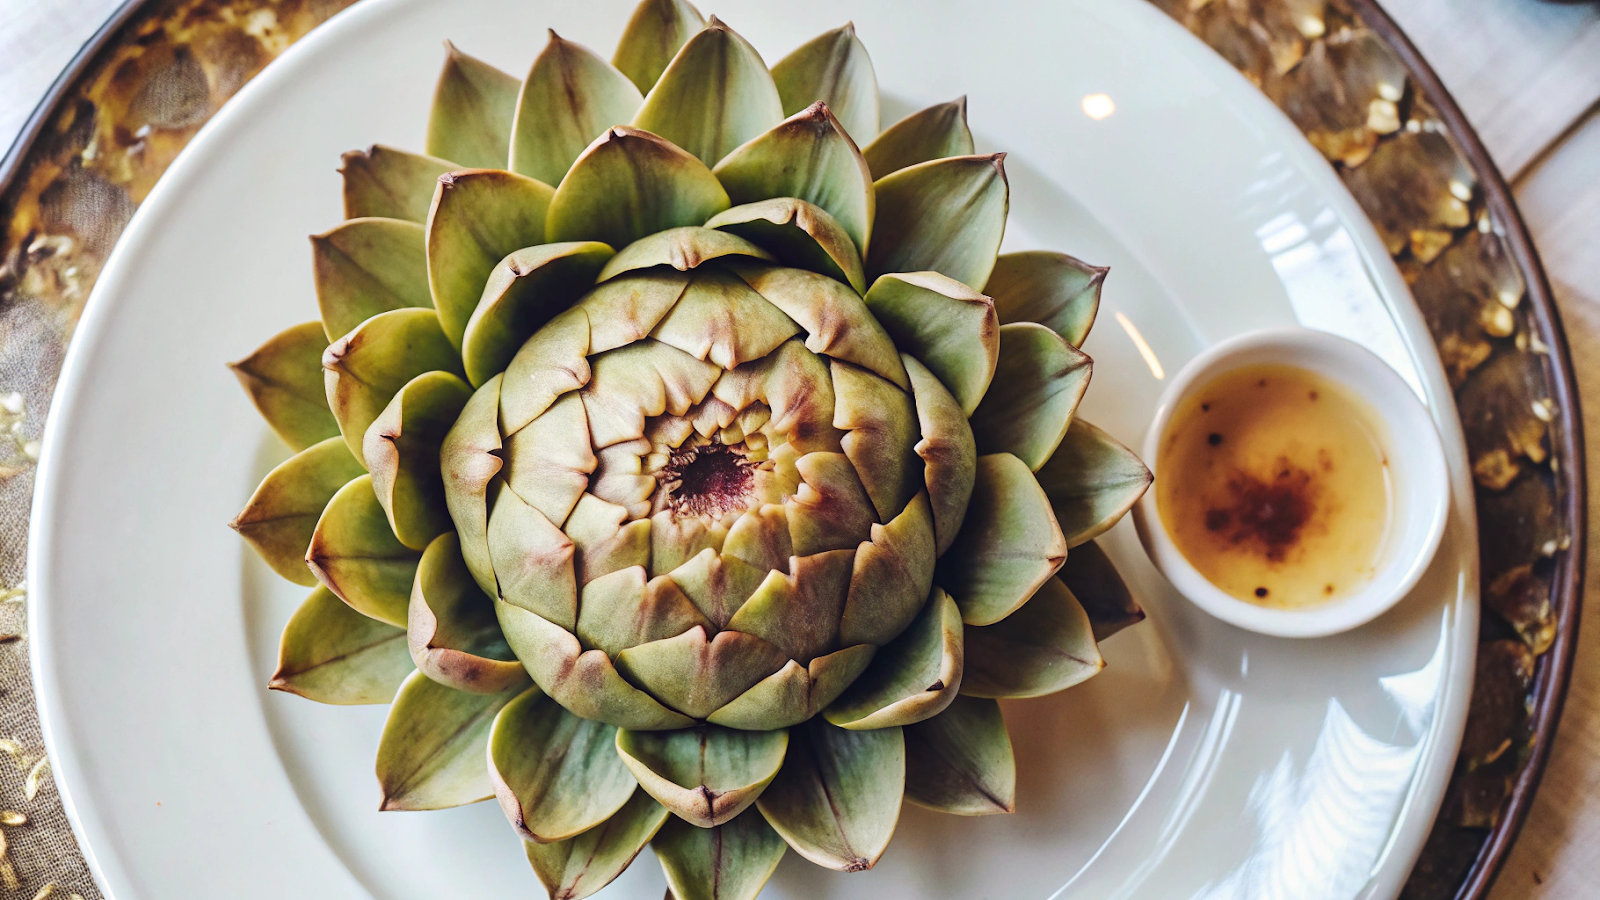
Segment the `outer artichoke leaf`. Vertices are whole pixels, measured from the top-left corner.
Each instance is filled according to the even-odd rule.
[[[525,682],[497,695],[466,693],[442,685],[415,671],[403,683],[391,706],[378,748],[376,770],[383,796],[380,810],[418,810],[447,808],[482,801],[493,795],[486,758],[492,724],[500,710],[524,690]]]
[[[637,790],[619,811],[604,822],[574,838],[553,843],[523,842],[527,857],[533,869],[552,897],[568,900],[582,900],[601,890],[623,873],[669,818],[668,811],[642,790]]]
[[[821,275],[845,285],[858,295],[866,289],[864,272],[857,246],[835,219],[819,206],[794,198],[780,197],[734,207],[717,215],[707,222],[707,226],[740,236],[764,248],[787,267]]]
[[[447,59],[436,89],[427,129],[426,152],[435,157],[454,161],[463,167],[502,169],[506,168],[519,87],[516,78],[462,52],[447,41]]]
[[[1091,622],[1094,640],[1098,643],[1129,626],[1136,624],[1145,618],[1145,612],[1134,599],[1127,585],[1108,556],[1095,540],[1074,548],[1057,574],[1083,607]]]
[[[487,282],[499,263],[515,251],[545,243],[547,211],[555,193],[550,186],[525,176],[493,169],[468,169],[441,176],[426,225],[427,272],[433,305],[438,311],[442,327],[453,345],[460,349],[467,326],[486,293]]]
[[[827,104],[815,103],[791,113],[791,117],[728,154],[713,170],[735,204],[748,204],[775,198],[797,198],[826,211],[846,232],[858,253],[865,254],[874,221],[875,199],[872,176],[858,148]]]
[[[735,268],[740,277],[797,323],[806,332],[805,347],[813,353],[859,366],[888,380],[903,390],[909,390],[911,385],[896,345],[869,310],[859,294],[834,279],[812,272],[793,268],[746,265]]]
[[[549,409],[556,399],[587,384],[592,376],[588,359],[591,333],[589,318],[582,307],[576,307],[556,316],[523,345],[507,368],[500,397],[499,428],[505,434],[515,433]]]
[[[667,576],[717,629],[724,629],[734,614],[760,586],[768,572],[737,557],[719,555],[713,548],[706,548],[670,571]]]
[[[975,478],[977,456],[974,437],[968,419],[955,399],[931,371],[908,355],[902,357],[911,382],[922,439],[914,449],[924,463],[924,482],[928,488],[938,555],[944,554],[954,542],[963,525]]]
[[[641,93],[649,92],[681,48],[691,37],[705,27],[705,19],[696,8],[685,0],[646,0],[637,6],[625,29],[613,59],[614,65],[632,81]]]
[[[317,523],[306,553],[306,562],[319,581],[358,612],[399,627],[406,626],[410,592],[421,554],[397,541],[373,490],[371,475],[362,475],[345,484],[330,500]]]
[[[781,669],[788,659],[777,647],[757,637],[730,630],[722,631],[710,639],[703,627],[695,627],[679,636],[636,646],[623,651],[616,658],[617,669],[633,684],[638,685],[668,707],[695,719],[705,718],[763,679]]]
[[[844,729],[865,730],[907,725],[938,715],[955,699],[963,677],[963,628],[959,610],[949,595],[935,587],[923,611],[899,637],[881,649],[865,672],[824,713],[827,720]]]
[[[711,725],[666,732],[617,731],[615,743],[617,754],[642,788],[675,815],[704,829],[726,824],[752,805],[777,775],[785,757],[788,740],[787,731],[740,731]]]
[[[863,541],[870,540],[872,527],[876,522],[875,509],[854,467],[845,454],[819,451],[800,457],[795,465],[803,481],[797,493],[786,500],[784,505],[789,525],[793,551],[796,556],[808,556],[832,550],[853,550]]]
[[[340,438],[332,437],[306,448],[270,471],[241,512],[230,524],[279,575],[297,584],[311,586],[319,583],[306,564],[306,552],[322,512],[336,492],[365,471]]]
[[[422,227],[415,222],[383,218],[353,218],[325,233],[312,236],[315,287],[326,339],[334,341],[373,316],[389,310],[411,307],[429,308],[434,304],[427,288],[427,267]]]
[[[905,729],[906,799],[925,808],[956,815],[975,816],[1014,812],[1016,783],[1015,762],[1011,743],[998,702],[964,695],[957,698],[943,714]]]
[[[762,358],[801,331],[796,323],[734,274],[717,268],[696,271],[679,301],[657,326],[653,335],[657,340],[681,350],[700,360],[709,361],[725,370]]]
[[[598,826],[620,811],[633,795],[637,785],[615,750],[616,727],[573,715],[535,687],[529,687],[501,709],[493,723],[488,742],[489,775],[496,795],[510,822],[523,838],[546,843],[571,839]]]
[[[967,102],[965,96],[953,101],[933,106],[910,115],[891,126],[865,147],[863,154],[875,179],[881,179],[893,173],[917,164],[939,159],[970,155],[975,152],[974,141],[967,123]]]
[[[359,458],[364,458],[364,439],[367,431],[401,389],[418,376],[435,370],[462,376],[460,358],[440,329],[438,317],[430,309],[399,309],[377,314],[328,347],[323,356],[326,398],[348,447]]]
[[[908,627],[927,602],[936,564],[935,527],[926,492],[915,496],[901,513],[887,524],[873,526],[871,540],[857,548],[846,602],[840,624],[840,640],[844,645],[860,644],[883,645],[894,639]]]
[[[856,144],[865,144],[877,137],[880,126],[880,99],[877,80],[869,54],[855,32],[853,23],[825,33],[802,45],[772,67],[773,78],[778,88],[785,114],[791,116],[815,102],[825,102]]]
[[[683,728],[693,724],[691,719],[667,708],[623,679],[607,656],[600,650],[584,652],[578,639],[567,630],[513,604],[497,601],[496,611],[506,639],[540,687],[555,700],[578,716],[616,726],[643,730]]]
[[[843,451],[854,467],[882,522],[890,521],[901,513],[907,504],[922,488],[920,462],[913,449],[917,441],[919,424],[913,399],[905,390],[868,371],[837,360],[831,360],[831,370],[836,398],[834,426],[846,433],[841,442]]]
[[[585,646],[603,651],[613,657],[630,647],[678,636],[692,628],[710,624],[689,599],[670,582],[647,584],[644,566],[633,566],[602,576],[584,585],[581,592],[576,633]]]
[[[756,49],[713,15],[705,28],[686,42],[645,97],[632,124],[676,144],[710,166],[783,119],[782,104],[771,75]]]
[[[500,598],[516,606],[535,613],[565,629],[575,628],[577,611],[577,589],[573,563],[573,545],[570,539],[536,507],[528,503],[511,488],[502,488],[498,493],[488,520],[487,537],[490,561],[498,580]]]
[[[729,823],[712,829],[703,829],[677,818],[670,818],[650,844],[660,860],[673,900],[755,900],[786,853],[787,846],[757,810],[750,810]]]
[[[1038,472],[1037,477],[1055,513],[1068,547],[1078,546],[1102,534],[1115,524],[1142,497],[1152,480],[1151,472],[1135,454],[1100,429],[1086,422],[1074,420],[1059,447]]]
[[[772,254],[736,234],[699,226],[683,226],[654,234],[633,242],[611,259],[601,272],[598,280],[604,282],[628,272],[668,266],[681,272],[687,272],[710,260],[734,256],[743,256],[761,260],[773,260]],[[726,214],[721,212],[712,221]]]
[[[1036,472],[1058,447],[1089,384],[1093,365],[1091,359],[1048,328],[1032,323],[1015,323],[1000,326],[999,357],[994,380],[1002,388],[987,393],[970,419],[979,453],[1012,453]]]
[[[1105,665],[1093,636],[1089,618],[1069,589],[1057,578],[1049,578],[1029,602],[1002,621],[992,625],[966,629],[966,675],[960,690],[969,696],[995,698],[1021,698],[1042,696],[1069,688],[1097,674]]]
[[[817,657],[839,649],[839,626],[849,582],[855,549],[823,552],[808,556],[797,556],[792,561],[792,572],[769,571],[764,581],[732,617],[728,624],[730,629],[759,637],[780,649],[788,659],[805,664]]]
[[[456,375],[436,370],[418,376],[403,387],[368,428],[363,443],[364,457],[373,477],[374,488],[396,536],[407,546],[419,551],[451,527],[441,473],[440,446],[472,394],[472,389]]]
[[[983,291],[993,298],[1001,324],[1035,322],[1053,330],[1074,347],[1081,347],[1095,321],[1103,283],[1109,269],[1090,265],[1062,253],[1034,251],[1000,255]]]
[[[404,630],[358,613],[321,585],[314,590],[291,617],[282,635],[277,669],[268,685],[271,689],[292,693],[320,703],[343,705],[390,703],[402,682],[415,668],[407,651]]]
[[[477,386],[504,371],[526,340],[558,314],[566,310],[592,287],[600,270],[614,254],[610,246],[597,242],[566,242],[523,248],[512,252],[490,270],[479,301],[466,326],[462,345],[463,365],[470,381]]]
[[[790,731],[789,752],[779,775],[757,801],[761,814],[796,852],[817,865],[847,873],[872,869],[887,847],[898,820],[905,786],[906,748],[900,727],[861,731],[843,730],[817,718]]]
[[[770,731],[797,725],[812,718],[835,700],[868,666],[876,651],[873,645],[860,644],[814,659],[805,667],[791,659],[782,669],[758,683],[708,717],[710,723],[738,729],[757,731]]]
[[[978,457],[974,488],[963,527],[949,551],[941,557],[934,581],[958,600],[964,621],[970,625],[988,625],[1003,620],[1032,597],[1035,591],[1063,564],[1068,547],[1046,495],[1025,464],[1011,454],[994,454]]]
[[[404,220],[421,224],[427,219],[438,177],[459,167],[452,162],[379,144],[362,151],[351,151],[343,154],[339,172],[342,177],[345,217],[349,219],[375,217]]]
[[[549,184],[558,184],[581,152],[609,127],[628,123],[639,108],[643,95],[626,75],[584,46],[562,39],[552,29],[545,49],[539,54],[522,84],[517,104],[510,147],[510,169]]]
[[[604,281],[585,296],[578,307],[589,319],[589,353],[598,353],[622,347],[648,337],[655,327],[680,298],[688,283],[689,276],[679,271],[656,270],[633,272]]]
[[[298,451],[339,433],[338,424],[327,404],[321,358],[328,344],[322,323],[308,322],[290,328],[275,336],[247,357],[229,366],[269,426],[293,450]]]
[[[428,677],[448,687],[475,693],[497,694],[525,682],[527,675],[500,633],[492,598],[484,594],[474,581],[462,557],[459,538],[452,532],[439,535],[427,548],[420,562],[410,601],[407,634],[411,657],[417,668]]]
[[[987,390],[996,370],[999,351],[999,325],[991,300],[960,282],[934,271],[886,275],[876,280],[865,296],[865,303],[901,349],[924,364],[956,399],[965,418],[973,413]]]
[[[490,561],[487,531],[491,503],[490,486],[503,464],[498,452],[503,447],[498,427],[501,376],[497,376],[475,391],[442,442],[440,450],[440,463],[447,507],[458,534],[465,563],[483,592],[491,596],[499,596],[498,582]]]
[[[664,138],[632,127],[616,126],[604,133],[580,155],[558,187],[551,203],[546,229],[547,241],[599,240],[613,247],[623,247],[649,235],[675,227],[699,225],[731,205],[726,192],[706,164]]]
[[[888,273],[934,271],[979,290],[990,277],[1004,233],[1009,206],[1009,189],[1003,165],[1004,153],[985,156],[961,156],[921,163],[879,179],[875,184],[877,212],[865,262],[869,281]]]

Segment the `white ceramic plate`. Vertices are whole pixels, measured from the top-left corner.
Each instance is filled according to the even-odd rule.
[[[1398,893],[1438,806],[1463,726],[1477,622],[1475,547],[1467,466],[1449,394],[1420,317],[1368,224],[1325,163],[1250,84],[1143,0],[966,3],[962,0],[730,2],[716,10],[772,58],[851,17],[873,53],[892,117],[967,92],[981,149],[1006,148],[1013,192],[1012,248],[1055,247],[1113,267],[1098,328],[1086,347],[1098,364],[1084,414],[1137,447],[1167,373],[1215,340],[1252,328],[1298,322],[1358,339],[1396,367],[1430,405],[1448,445],[1456,507],[1442,553],[1411,597],[1374,623],[1331,640],[1291,642],[1238,632],[1179,600],[1144,560],[1128,522],[1108,544],[1151,618],[1106,643],[1109,668],[1092,682],[1054,698],[1007,706],[1020,766],[1019,812],[977,821],[908,811],[882,865],[865,875],[831,875],[789,856],[765,898],[1391,898]],[[41,709],[58,780],[101,887],[113,898],[529,897],[540,890],[494,803],[434,814],[379,814],[372,762],[384,708],[329,708],[265,690],[279,630],[303,592],[272,577],[225,526],[267,466],[283,456],[224,367],[284,326],[315,317],[307,236],[340,220],[338,153],[377,141],[419,147],[444,38],[511,71],[523,72],[543,42],[544,26],[609,51],[633,0],[366,0],[291,48],[205,128],[140,209],[101,278],[70,352],[46,436],[31,538],[32,642]],[[604,895],[611,900],[658,900],[664,881],[647,857]],[[1081,99],[1101,93],[1115,113],[1093,120]],[[1137,351],[1135,326],[1150,344],[1150,362]]]

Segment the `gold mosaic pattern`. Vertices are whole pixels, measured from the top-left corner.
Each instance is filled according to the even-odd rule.
[[[1551,427],[1562,427],[1549,396],[1545,348],[1527,323],[1524,277],[1507,254],[1501,226],[1484,210],[1482,190],[1443,123],[1409,81],[1403,62],[1339,0],[1151,0],[1211,45],[1280,106],[1339,171],[1402,268],[1432,330],[1457,395],[1479,489],[1480,530],[1497,538],[1482,548],[1486,610],[1476,688],[1463,752],[1444,810],[1404,896],[1410,900],[1452,897],[1475,860],[1528,750],[1528,699],[1538,660],[1556,635],[1550,585],[1556,559],[1570,544],[1570,524],[1559,520],[1560,461],[1551,457]],[[0,239],[0,584],[21,584],[29,496],[40,428],[66,342],[105,259],[131,214],[178,152],[224,101],[290,43],[353,0],[152,0],[113,37],[56,104],[0,200],[7,225]],[[20,638],[22,590],[0,588],[0,687],[10,699],[0,710],[0,751],[11,758],[13,773],[0,763],[0,805],[18,797],[24,809],[0,809],[0,896],[98,898],[49,784]]]

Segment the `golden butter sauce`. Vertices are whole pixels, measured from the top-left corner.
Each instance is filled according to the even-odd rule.
[[[1158,512],[1181,554],[1208,580],[1233,597],[1274,608],[1303,608],[1336,599],[1359,590],[1377,572],[1393,514],[1392,475],[1375,412],[1362,400],[1320,375],[1290,365],[1249,366],[1220,375],[1190,393],[1171,417],[1158,452],[1156,487]]]

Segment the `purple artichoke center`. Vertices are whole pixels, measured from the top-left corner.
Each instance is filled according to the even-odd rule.
[[[757,463],[749,459],[745,443],[726,444],[714,440],[704,444],[687,444],[673,451],[667,464],[657,477],[663,496],[661,505],[680,517],[696,516],[716,519],[727,513],[746,510],[753,505],[754,470]]]

